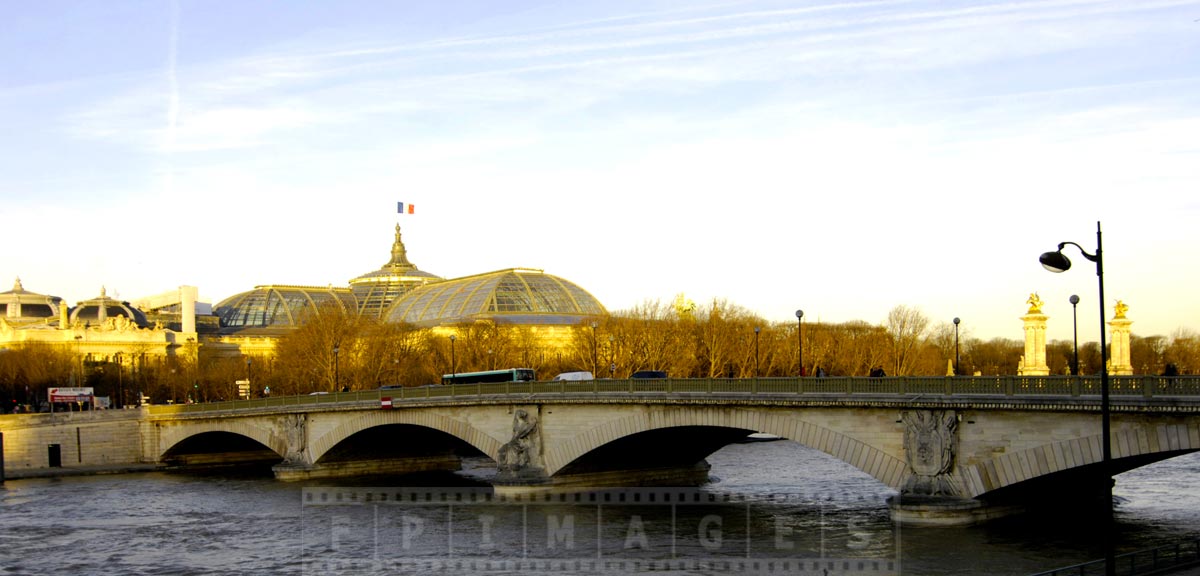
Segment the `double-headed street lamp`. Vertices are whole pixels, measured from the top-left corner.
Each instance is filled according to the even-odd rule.
[[[802,309],[798,309],[794,312],[798,322],[798,367],[799,377],[804,375],[802,356],[802,320],[804,313]]]
[[[1103,531],[1106,575],[1114,576],[1116,572],[1114,552],[1111,540],[1113,517],[1110,430],[1109,381],[1107,366],[1108,356],[1105,329],[1105,317],[1101,225],[1097,221],[1097,247],[1094,254],[1087,253],[1079,244],[1072,242],[1060,242],[1056,251],[1043,253],[1038,260],[1047,270],[1057,273],[1068,270],[1072,264],[1062,251],[1067,244],[1074,245],[1086,259],[1096,263],[1096,271],[1099,287],[1101,370],[1102,464],[1103,488],[1100,495],[1104,498],[1105,513]]]

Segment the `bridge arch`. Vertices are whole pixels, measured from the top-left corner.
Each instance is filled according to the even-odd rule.
[[[268,448],[284,459],[287,452],[287,439],[270,428],[265,428],[248,419],[224,419],[189,423],[179,423],[175,424],[157,423],[160,428],[158,452],[155,461],[162,461],[163,457],[185,440],[207,433],[229,433],[249,438]]]
[[[600,424],[577,434],[572,438],[555,444],[545,453],[546,474],[553,476],[578,459],[610,443],[636,434],[676,427],[703,427],[741,429],[776,435],[828,454],[861,470],[890,487],[898,489],[902,486],[907,466],[903,458],[833,429],[804,420],[793,411],[750,410],[698,407],[683,407],[675,409],[644,411]]]
[[[1097,434],[1084,437],[1057,441],[1026,449],[1004,454],[971,465],[959,466],[958,475],[962,480],[965,496],[974,498],[1036,479],[1079,470],[1102,463],[1102,436]],[[1110,446],[1114,473],[1119,473],[1176,456],[1200,450],[1200,424],[1139,422],[1123,424],[1111,431]]]
[[[494,460],[502,443],[466,422],[445,415],[430,411],[391,411],[377,410],[348,418],[337,426],[310,442],[308,449],[309,462],[317,462],[338,444],[357,433],[374,427],[390,425],[412,425],[440,431],[456,438],[476,448]]]

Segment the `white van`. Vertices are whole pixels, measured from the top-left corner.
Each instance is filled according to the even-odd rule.
[[[593,374],[589,371],[577,371],[575,372],[569,372],[561,373],[554,377],[551,381],[570,381],[589,380],[593,380],[594,378]]]

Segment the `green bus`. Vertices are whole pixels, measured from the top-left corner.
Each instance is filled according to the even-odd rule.
[[[509,369],[449,374],[443,374],[442,379],[442,384],[457,384],[503,382],[528,382],[536,380],[535,370],[527,368],[513,368]]]

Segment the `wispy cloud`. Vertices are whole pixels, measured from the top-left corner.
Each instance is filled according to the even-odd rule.
[[[492,105],[526,105],[531,119],[548,112],[561,113],[657,88],[683,94],[738,82],[777,82],[776,92],[811,80],[872,71],[928,70],[1075,49],[1123,32],[1107,24],[1087,24],[1096,17],[1118,17],[1192,4],[1184,0],[1160,0],[1137,3],[1096,0],[1068,0],[956,6],[913,0],[883,0],[774,9],[743,10],[736,4],[569,22],[520,32],[362,45],[318,45],[307,48],[266,49],[254,55],[180,69],[177,56],[180,23],[178,5],[172,5],[165,130],[145,125],[148,110],[161,106],[143,85],[108,98],[76,116],[78,135],[143,143],[148,135],[161,134],[161,143],[146,146],[163,150],[208,150],[263,145],[276,136],[307,126],[361,121],[371,114],[394,114],[415,119],[433,110],[478,112]]]

